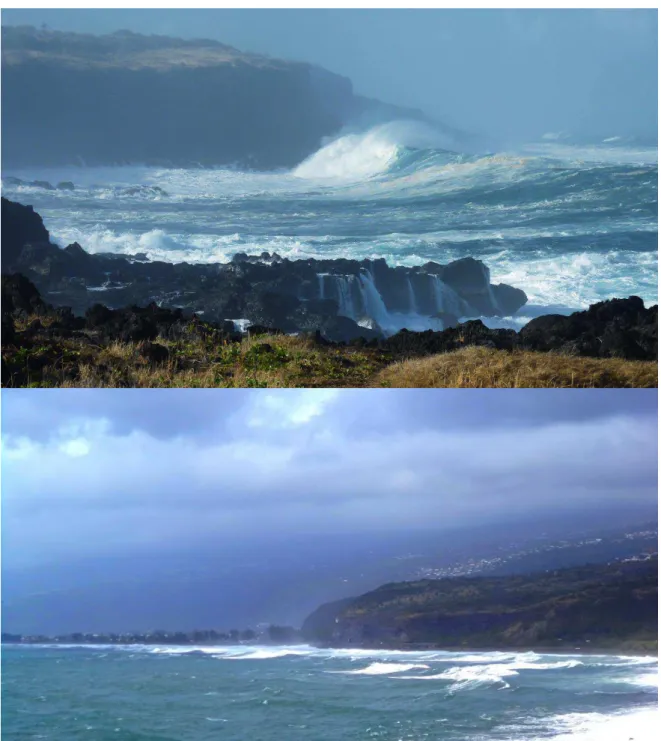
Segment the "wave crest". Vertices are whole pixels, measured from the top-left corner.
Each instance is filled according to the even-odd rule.
[[[333,179],[347,181],[356,181],[372,178],[391,169],[407,150],[444,150],[451,144],[450,140],[431,127],[414,121],[396,121],[374,127],[365,132],[355,133],[347,133],[327,143],[292,171],[297,178],[312,179]]]
[[[360,669],[330,672],[335,673],[353,675],[387,675],[415,670],[425,670],[430,668],[427,664],[417,663],[390,663],[374,662],[368,666]]]

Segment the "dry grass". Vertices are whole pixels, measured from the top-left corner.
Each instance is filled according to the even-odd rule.
[[[168,359],[161,363],[152,363],[143,356],[141,344],[114,342],[108,345],[98,344],[92,335],[67,339],[43,337],[28,346],[3,348],[4,386],[113,388],[224,387],[286,388],[299,387],[361,387],[546,388],[657,387],[657,363],[606,359],[578,358],[548,353],[510,352],[471,347],[450,353],[398,362],[389,354],[377,349],[323,346],[304,338],[285,336],[260,336],[222,345],[202,339],[187,341],[158,341],[168,349]]]
[[[469,347],[455,352],[391,364],[376,375],[377,385],[405,388],[557,388],[658,387],[658,363],[651,362],[573,357],[552,353],[541,353],[521,351],[508,352],[478,347]]]
[[[379,351],[317,346],[309,340],[286,336],[261,336],[222,346],[209,347],[202,341],[187,343],[161,341],[169,352],[169,359],[161,364],[150,364],[141,354],[139,345],[116,342],[109,346],[82,353],[74,373],[69,371],[66,379],[62,380],[56,369],[45,369],[42,385],[55,385],[63,387],[133,387],[137,388],[172,387],[250,387],[277,388],[300,387],[358,387],[370,385],[369,381],[385,363]]]

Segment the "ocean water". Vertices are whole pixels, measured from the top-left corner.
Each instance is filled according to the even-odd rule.
[[[658,667],[656,658],[615,656],[495,652],[463,653],[315,649],[308,646],[276,647],[115,647],[9,646],[3,650],[2,737],[8,741],[33,739],[115,741],[355,741],[425,741],[537,741],[543,739],[587,741],[643,741],[658,737]]]
[[[593,143],[577,143],[567,136],[550,134],[541,141],[497,153],[462,152],[460,146],[413,122],[392,122],[361,133],[348,133],[327,143],[294,170],[271,173],[245,172],[234,169],[180,169],[131,166],[14,170],[2,173],[28,180],[73,181],[76,191],[51,191],[4,182],[5,196],[35,205],[55,241],[63,246],[76,240],[91,252],[144,253],[152,259],[197,262],[228,261],[238,250],[253,254],[276,251],[285,258],[384,258],[392,265],[418,265],[430,260],[444,263],[467,255],[481,259],[491,268],[492,282],[505,282],[526,290],[530,305],[504,325],[517,327],[538,313],[579,309],[606,298],[640,295],[648,305],[657,301],[658,148],[615,137]]]

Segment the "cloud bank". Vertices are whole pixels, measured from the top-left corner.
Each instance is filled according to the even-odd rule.
[[[630,503],[654,503],[656,496],[657,436],[657,391],[457,391],[347,390],[125,391],[76,390],[36,391],[5,390],[2,394],[3,556],[11,563],[36,563],[76,556],[120,553],[129,547],[148,547],[165,542],[186,546],[210,538],[259,538],[274,532],[283,535],[444,527],[503,520],[508,518]]]

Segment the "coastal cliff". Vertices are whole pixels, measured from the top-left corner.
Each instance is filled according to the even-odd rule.
[[[293,166],[318,149],[323,138],[334,134],[353,119],[424,118],[420,112],[401,109],[354,95],[351,80],[310,64],[285,61],[243,52],[214,40],[186,40],[121,31],[103,36],[41,30],[28,26],[2,27],[2,149],[3,167],[140,163],[171,166],[230,165],[263,170]]]
[[[442,579],[387,584],[354,599],[322,605],[305,620],[301,629],[306,640],[334,646],[352,646],[410,648],[422,646],[479,648],[522,647],[565,648],[580,645],[591,647],[624,647],[647,650],[656,647],[658,624],[657,584],[658,580],[658,562],[656,556],[641,560],[564,569],[528,575]]]

